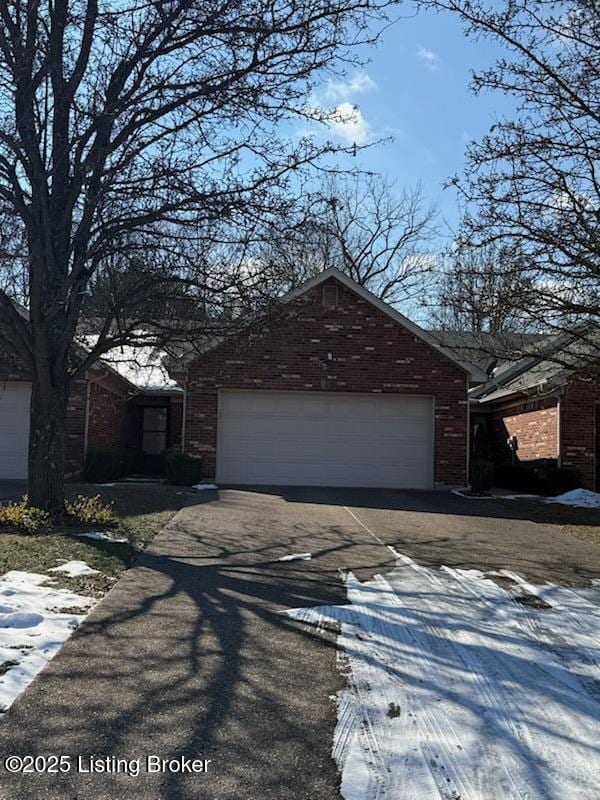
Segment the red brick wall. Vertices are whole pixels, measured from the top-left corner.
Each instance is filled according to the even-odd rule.
[[[332,308],[322,307],[322,285],[280,307],[276,315],[266,320],[260,328],[232,338],[193,362],[189,369],[185,432],[185,452],[204,457],[207,477],[214,474],[216,449],[218,388],[423,394],[435,396],[435,483],[442,485],[463,485],[466,481],[467,416],[466,376],[463,370],[353,292],[340,285],[338,307]],[[332,352],[333,361],[327,362],[327,352]]]
[[[564,396],[561,400],[561,440],[562,466],[575,468],[581,471],[584,476],[584,487],[592,490],[600,489],[597,480],[595,465],[596,453],[595,409],[600,400],[600,383],[577,381],[571,384],[566,388]]]
[[[67,414],[65,432],[65,446],[66,450],[65,457],[65,469],[67,473],[78,472],[84,465],[85,434],[86,394],[87,381],[82,378],[74,381],[72,385],[67,408]]]
[[[116,376],[110,375],[100,384],[91,380],[89,389],[90,395],[88,429],[88,447],[125,447],[124,434],[124,424],[128,385]],[[83,466],[85,458],[85,423],[88,381],[80,377],[73,384],[68,404],[66,426],[66,473],[78,472]]]
[[[104,385],[92,381],[90,385],[89,419],[88,426],[88,447],[108,448],[125,446],[124,431],[126,405],[126,395],[121,387],[117,385],[108,388]]]
[[[0,381],[28,381],[30,378],[30,372],[21,359],[15,352],[5,347],[0,347]]]
[[[490,431],[495,452],[499,454],[505,451],[507,438],[513,435],[517,437],[518,446],[517,455],[518,460],[524,462],[542,459],[556,459],[558,455],[557,420],[556,398],[551,397],[538,400],[531,400],[499,409],[490,415]]]

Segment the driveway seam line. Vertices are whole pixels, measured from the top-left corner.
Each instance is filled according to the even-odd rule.
[[[388,545],[373,532],[367,525],[363,523],[357,515],[346,506],[343,507],[352,518],[366,531],[381,545],[387,549],[396,557],[398,555],[396,550],[392,546]]]

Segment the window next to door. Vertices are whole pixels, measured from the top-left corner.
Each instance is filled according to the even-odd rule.
[[[144,407],[143,414],[142,449],[145,455],[159,455],[167,447],[167,432],[168,410],[166,407]]]

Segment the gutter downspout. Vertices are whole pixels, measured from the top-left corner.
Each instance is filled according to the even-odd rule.
[[[561,416],[562,412],[561,401],[560,397],[557,397],[557,407],[556,405],[557,413],[557,433],[556,431],[557,439],[557,464],[558,468],[562,468],[562,457],[561,434]]]
[[[466,380],[466,426],[467,424],[466,433],[466,478],[465,485],[470,489],[471,488],[470,481],[470,464],[471,456],[470,452],[471,442],[471,401],[469,397],[469,387],[470,377],[467,373]]]
[[[187,386],[188,388],[187,371],[186,374],[186,379],[184,383],[183,407],[182,412],[181,435],[181,451],[183,455],[185,452],[185,443],[186,423],[187,401]]]
[[[95,379],[91,378],[86,374],[86,400],[85,409],[84,432],[84,447],[83,456],[84,464],[87,455],[89,435],[89,422],[91,398],[91,388],[92,384],[97,383],[108,377],[111,373],[107,368],[104,373]]]

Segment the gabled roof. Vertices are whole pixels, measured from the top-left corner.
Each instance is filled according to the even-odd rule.
[[[490,376],[493,370],[496,375],[523,360],[523,352],[530,352],[536,345],[549,338],[548,334],[521,333],[512,331],[500,332],[454,330],[455,329],[437,329],[428,331],[440,344],[455,352],[458,356],[473,363]]]
[[[416,337],[457,365],[470,375],[474,381],[484,381],[487,377],[484,371],[470,360],[460,357],[456,352],[440,343],[435,337],[412,321],[335,267],[330,267],[302,284],[282,297],[278,302],[285,303],[295,299],[330,279],[333,278],[350,290],[385,314],[392,320],[407,329]]]
[[[597,356],[598,349],[591,340],[594,337],[579,338],[568,333],[546,337],[531,349],[531,354],[522,358],[517,363],[503,365],[488,382],[472,390],[470,396],[481,403],[488,403],[521,394],[528,394],[533,390],[550,392],[559,388],[571,379],[578,371],[586,369]]]
[[[486,373],[478,366],[466,358],[461,358],[456,352],[437,341],[436,338],[335,267],[330,267],[311,278],[276,300],[277,304],[287,303],[296,299],[312,289],[333,278],[386,315],[392,320],[405,328],[418,338],[469,374],[473,382],[481,383],[487,379]],[[225,340],[226,336],[213,336],[209,341],[202,345],[191,348],[177,359],[168,362],[169,374],[181,376],[190,362],[217,347]],[[248,327],[253,323],[249,322]]]

